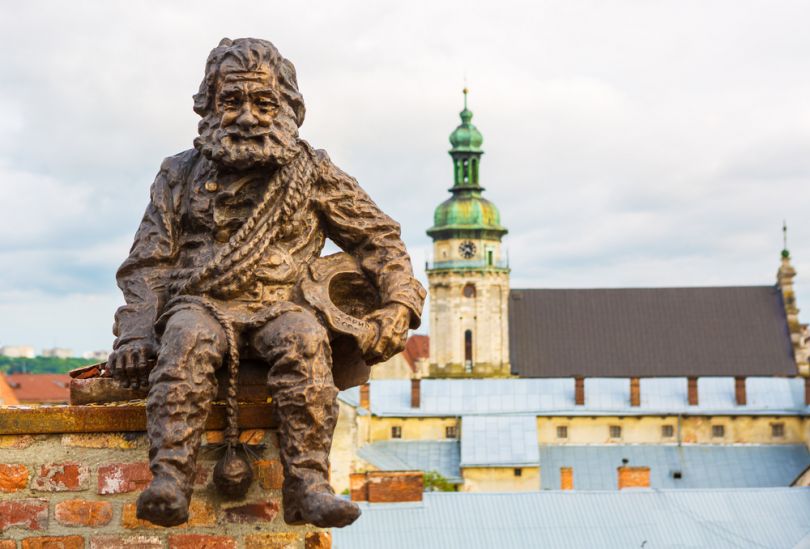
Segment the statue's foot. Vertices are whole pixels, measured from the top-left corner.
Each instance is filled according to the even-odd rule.
[[[286,523],[290,525],[308,523],[322,528],[343,527],[353,523],[361,514],[359,507],[353,502],[339,497],[327,491],[314,491],[301,494],[296,494],[296,498],[285,498],[284,518]],[[301,500],[293,503],[289,500],[294,500],[301,496]]]
[[[151,483],[148,488],[141,493],[137,501],[137,518],[165,527],[176,526],[187,522],[189,501],[184,491],[173,479],[157,477]]]

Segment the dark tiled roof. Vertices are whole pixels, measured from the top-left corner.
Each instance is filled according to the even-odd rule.
[[[588,377],[717,376],[767,376],[796,375],[797,371],[791,346],[781,292],[773,286],[741,287],[647,288],[612,289],[532,289],[512,290],[509,305],[509,341],[512,372],[523,377],[560,377],[581,375]]]

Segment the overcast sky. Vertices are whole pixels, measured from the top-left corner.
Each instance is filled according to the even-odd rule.
[[[400,221],[420,279],[431,242],[424,233],[452,181],[447,137],[458,122],[465,76],[475,123],[485,137],[481,176],[487,196],[500,207],[515,287],[591,287],[773,284],[779,257],[782,219],[787,219],[797,277],[799,306],[810,310],[810,71],[810,2],[678,1],[384,2],[73,2],[3,2],[0,20],[0,205],[0,345],[67,346],[80,352],[111,347],[112,312],[122,302],[113,273],[127,253],[161,159],[192,146],[197,121],[190,98],[200,83],[206,56],[223,36],[268,38],[296,65],[308,112],[300,134],[359,180],[385,211]]]

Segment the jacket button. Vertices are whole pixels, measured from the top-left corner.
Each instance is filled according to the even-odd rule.
[[[214,232],[214,238],[219,242],[224,243],[229,241],[230,236],[230,232],[226,229],[220,229]]]
[[[204,184],[205,189],[210,192],[214,192],[218,190],[218,185],[216,181],[210,180]]]
[[[277,266],[281,264],[282,263],[282,259],[279,255],[275,254],[274,254],[270,256],[269,260],[269,264],[272,266]]]

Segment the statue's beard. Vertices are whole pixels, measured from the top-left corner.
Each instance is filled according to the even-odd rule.
[[[220,125],[220,118],[215,112],[203,118],[199,125],[199,135],[194,142],[195,147],[210,160],[226,168],[240,170],[261,167],[281,167],[294,158],[299,149],[297,137],[297,126],[292,118],[283,114],[276,117],[270,127],[257,127],[246,132],[234,124],[223,129]]]

